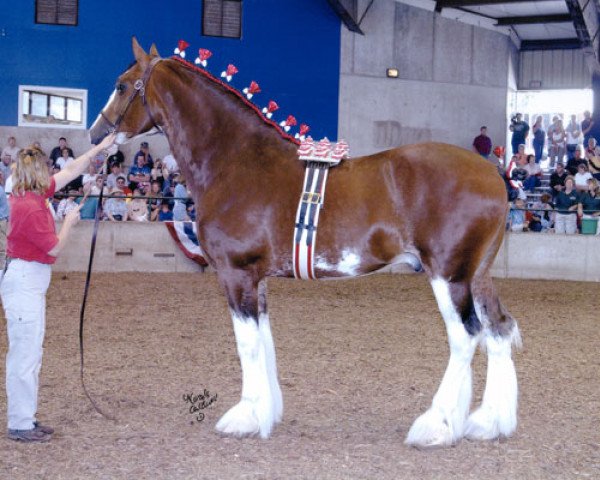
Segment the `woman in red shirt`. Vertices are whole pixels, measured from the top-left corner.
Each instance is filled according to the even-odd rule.
[[[7,266],[0,288],[0,293],[6,317],[9,348],[6,359],[6,374],[8,439],[27,442],[44,442],[50,440],[54,429],[39,424],[36,419],[39,374],[42,358],[42,348],[45,330],[45,298],[51,275],[51,266],[65,245],[72,227],[78,222],[80,206],[66,214],[60,233],[56,234],[54,220],[48,208],[48,199],[52,198],[54,193],[85,172],[96,155],[114,143],[114,135],[110,135],[100,144],[94,147],[53,176],[49,176],[44,154],[39,148],[31,147],[20,151],[13,175],[13,187],[10,199],[10,215],[7,239]]]

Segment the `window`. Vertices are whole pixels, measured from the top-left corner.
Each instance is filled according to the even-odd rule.
[[[18,126],[25,126],[75,128],[86,129],[87,105],[87,90],[35,86],[19,86],[19,113]]]
[[[203,0],[203,35],[234,38],[241,38],[242,0]]]
[[[65,25],[76,26],[78,21],[78,0],[36,0],[35,22],[39,24],[46,24]]]

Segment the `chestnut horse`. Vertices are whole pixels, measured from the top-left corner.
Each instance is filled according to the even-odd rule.
[[[513,434],[517,421],[517,382],[510,346],[520,340],[517,324],[498,299],[488,272],[504,236],[507,203],[505,185],[493,166],[474,153],[447,144],[429,143],[404,146],[369,156],[346,160],[330,170],[325,207],[321,210],[314,272],[318,278],[340,278],[369,274],[391,264],[405,262],[427,273],[447,330],[450,348],[449,363],[430,408],[413,423],[405,443],[417,446],[442,446],[454,444],[462,438],[490,439]],[[296,143],[243,98],[211,75],[177,58],[162,59],[153,45],[148,55],[133,38],[134,63],[118,78],[114,92],[90,130],[94,144],[115,129],[119,144],[158,128],[163,131],[190,189],[197,208],[197,232],[207,260],[215,270],[228,301],[242,370],[241,400],[218,421],[216,430],[233,436],[259,435],[265,439],[282,417],[283,408],[266,300],[266,277],[293,277],[292,244],[296,211],[303,184],[304,163],[298,160]],[[486,385],[481,406],[470,414],[472,387],[471,361],[478,343],[487,350],[488,364]]]

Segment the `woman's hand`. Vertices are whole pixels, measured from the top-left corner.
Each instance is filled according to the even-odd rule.
[[[113,145],[115,141],[116,137],[116,133],[114,132],[104,138],[100,144],[97,146],[102,150],[103,150],[107,149]]]
[[[73,226],[77,224],[79,222],[80,218],[80,210],[82,207],[84,202],[80,204],[75,208],[69,211],[65,216],[63,222],[69,224],[69,226]]]

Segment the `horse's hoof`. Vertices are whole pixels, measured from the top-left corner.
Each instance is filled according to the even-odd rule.
[[[508,418],[514,416],[508,416],[504,421],[500,421],[493,413],[490,409],[479,408],[469,416],[465,428],[465,437],[471,440],[493,440],[502,437],[510,437],[516,429],[516,418]]]
[[[233,407],[221,417],[215,428],[222,434],[238,437],[244,437],[258,435],[262,438],[268,438],[271,432],[272,425],[261,425],[255,412],[255,406],[249,401],[243,400]]]
[[[419,448],[435,448],[453,446],[460,438],[460,436],[455,435],[449,423],[440,412],[429,410],[419,417],[413,424],[405,440],[405,444]]]

